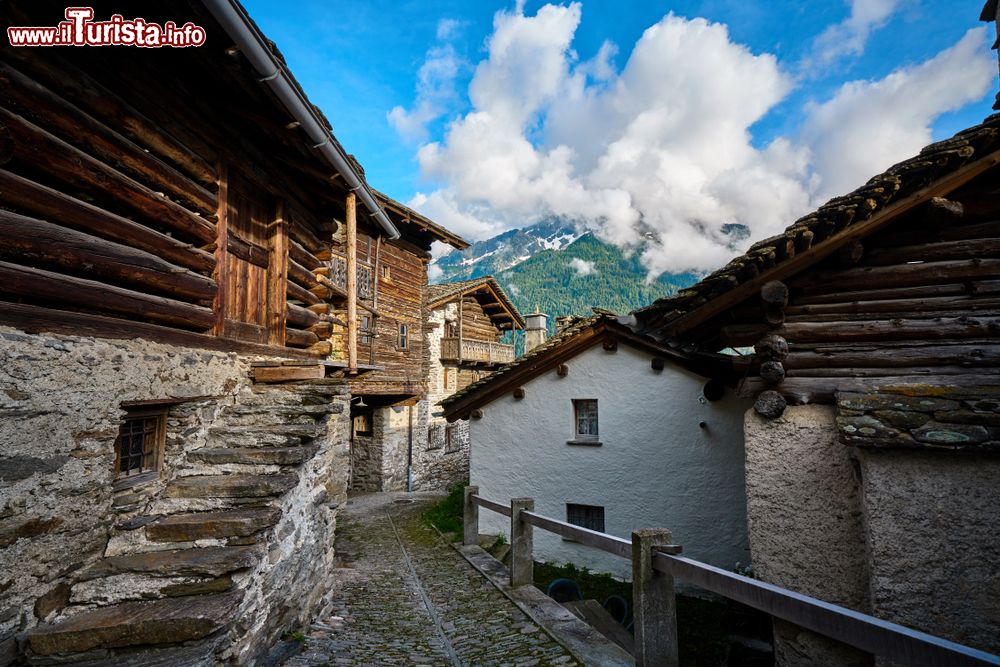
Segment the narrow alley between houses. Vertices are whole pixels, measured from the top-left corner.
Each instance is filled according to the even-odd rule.
[[[284,664],[288,667],[359,665],[494,665],[498,666],[577,665],[573,657],[487,580],[420,518],[423,511],[436,497],[422,494],[379,493],[352,496],[338,521],[336,546],[339,562],[330,582],[329,602],[304,634],[303,650]]]

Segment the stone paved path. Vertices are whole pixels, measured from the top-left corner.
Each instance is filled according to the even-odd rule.
[[[433,499],[405,494],[373,494],[353,497],[340,517],[335,544],[342,566],[335,571],[331,587],[333,612],[316,620],[306,635],[306,649],[286,663],[287,667],[395,665],[494,666],[577,665],[573,658],[421,521],[420,514]]]

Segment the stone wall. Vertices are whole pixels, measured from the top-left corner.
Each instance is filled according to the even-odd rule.
[[[221,658],[242,664],[254,661],[269,643],[313,612],[323,589],[319,585],[331,566],[336,511],[345,496],[348,470],[346,388],[331,385],[265,390],[248,385],[248,360],[229,354],[186,349],[146,342],[31,334],[0,327],[0,618],[0,665],[9,664],[26,644],[42,651],[59,651],[66,625],[101,613],[178,600],[187,605],[201,599],[229,600],[223,613],[237,612],[238,623],[221,625],[210,646],[188,644],[185,665]],[[131,488],[114,483],[114,446],[124,402],[178,400],[168,412],[164,464],[157,478]],[[242,508],[274,518],[258,526],[243,515],[232,521],[246,537],[215,538],[198,525],[198,513]],[[128,664],[155,664],[156,657],[141,648],[90,648],[91,660]],[[209,566],[227,573],[194,574],[173,555],[191,552],[229,559]],[[186,518],[197,535],[154,539],[149,531],[166,520]],[[281,430],[292,428],[309,437],[289,436]],[[117,628],[128,635],[127,617]]]
[[[458,379],[457,369],[452,365],[452,385],[445,389],[444,376],[445,369],[440,358],[440,342],[443,335],[446,320],[456,320],[458,311],[458,303],[450,303],[431,312],[426,329],[428,353],[430,357],[428,381],[427,415],[423,446],[415,450],[414,489],[425,491],[445,491],[456,483],[467,481],[469,477],[469,428],[467,420],[450,424],[444,419],[439,402],[457,391]],[[445,434],[447,428],[451,428],[451,446],[445,448]]]
[[[402,491],[407,489],[410,440],[412,432],[414,459],[425,448],[427,435],[427,401],[421,401],[413,406],[394,406],[375,408],[373,412],[371,436],[354,436],[351,459],[352,463],[351,486],[353,490],[366,492],[389,491]]]
[[[753,569],[761,580],[866,613],[870,611],[860,492],[849,449],[838,442],[834,421],[836,411],[831,406],[809,406],[789,407],[780,418],[767,422],[750,409],[745,416],[747,514]],[[848,647],[788,624],[775,622],[775,657],[778,665],[826,665],[869,664],[870,658]]]
[[[994,653],[1000,653],[1000,453],[860,449],[871,578],[872,612],[877,616]]]

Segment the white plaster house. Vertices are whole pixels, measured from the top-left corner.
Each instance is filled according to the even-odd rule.
[[[515,497],[533,497],[537,512],[626,538],[637,528],[667,527],[689,557],[728,569],[749,561],[744,480],[743,415],[749,404],[738,399],[723,384],[679,365],[676,353],[636,336],[611,314],[598,314],[563,327],[554,337],[496,373],[443,402],[449,419],[467,419],[471,438],[471,484],[478,485],[482,496],[504,503]],[[571,563],[623,577],[630,577],[630,562],[565,540],[544,531],[534,532],[535,559]],[[509,534],[509,518],[484,510],[479,517],[482,532]],[[712,375],[712,368],[701,367],[700,372]]]

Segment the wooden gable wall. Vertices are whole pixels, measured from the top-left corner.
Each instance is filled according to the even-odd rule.
[[[229,41],[207,14],[190,15],[197,5],[181,2],[159,5],[153,13],[172,19],[182,15],[210,28],[208,45],[192,49],[3,49],[0,53],[0,260],[0,321],[27,328],[44,328],[99,335],[138,335],[187,345],[319,356],[330,351],[321,341],[330,326],[321,320],[336,294],[313,273],[321,270],[325,236],[345,194],[330,185],[329,174],[310,174],[308,165],[316,164],[298,135],[284,127],[288,120],[267,98],[243,61],[222,53]],[[62,6],[40,1],[28,16],[8,2],[0,12],[7,25],[44,25],[58,21]]]
[[[835,256],[783,282],[766,285],[758,300],[745,302],[714,322],[690,333],[692,341],[701,336],[712,348],[756,346],[756,356],[735,358],[735,364],[747,378],[743,390],[748,396],[774,387],[793,403],[830,402],[837,391],[868,391],[876,388],[912,384],[967,387],[1000,385],[1000,209],[995,195],[1000,189],[1000,174],[995,168],[953,192],[911,212],[886,229],[842,248]],[[775,336],[787,343],[787,354],[775,348]]]

